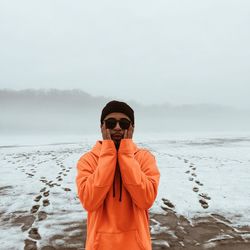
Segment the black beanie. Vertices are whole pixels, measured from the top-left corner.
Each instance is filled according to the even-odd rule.
[[[102,124],[105,117],[109,114],[114,112],[118,112],[123,113],[129,117],[132,123],[133,126],[134,124],[134,112],[132,108],[127,104],[124,102],[122,102],[114,100],[109,102],[108,102],[104,108],[103,108],[100,121],[101,121],[101,125]]]

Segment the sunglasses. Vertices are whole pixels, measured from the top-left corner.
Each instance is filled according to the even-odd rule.
[[[107,129],[114,129],[116,126],[118,121],[120,128],[124,130],[129,128],[131,123],[131,121],[125,118],[119,119],[121,120],[117,120],[114,118],[109,118],[106,120],[104,120],[105,124]]]

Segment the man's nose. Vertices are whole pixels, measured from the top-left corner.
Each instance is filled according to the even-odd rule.
[[[117,120],[116,125],[114,129],[115,130],[121,130],[121,128],[118,121]]]

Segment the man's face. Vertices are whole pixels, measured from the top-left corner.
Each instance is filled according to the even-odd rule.
[[[130,121],[130,125],[128,126],[132,126],[130,118],[126,115],[122,113],[116,112],[108,114],[105,118],[104,117],[104,122],[102,126],[105,126],[109,129],[110,133],[111,139],[116,142],[120,142],[120,141],[124,136],[125,130],[127,129],[121,128],[124,126],[122,126],[123,124],[126,125],[126,122]],[[113,123],[116,126],[113,128],[109,128],[106,126],[105,121],[112,121],[114,118]],[[116,122],[117,123],[114,123],[114,119]],[[120,125],[119,120],[121,123],[121,127]]]

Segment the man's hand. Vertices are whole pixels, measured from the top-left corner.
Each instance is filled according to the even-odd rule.
[[[104,123],[101,128],[101,129],[103,140],[111,140],[111,137],[110,130],[106,128],[105,123]]]
[[[132,139],[134,130],[134,128],[131,124],[130,126],[126,131],[125,129],[124,135],[124,139]]]

